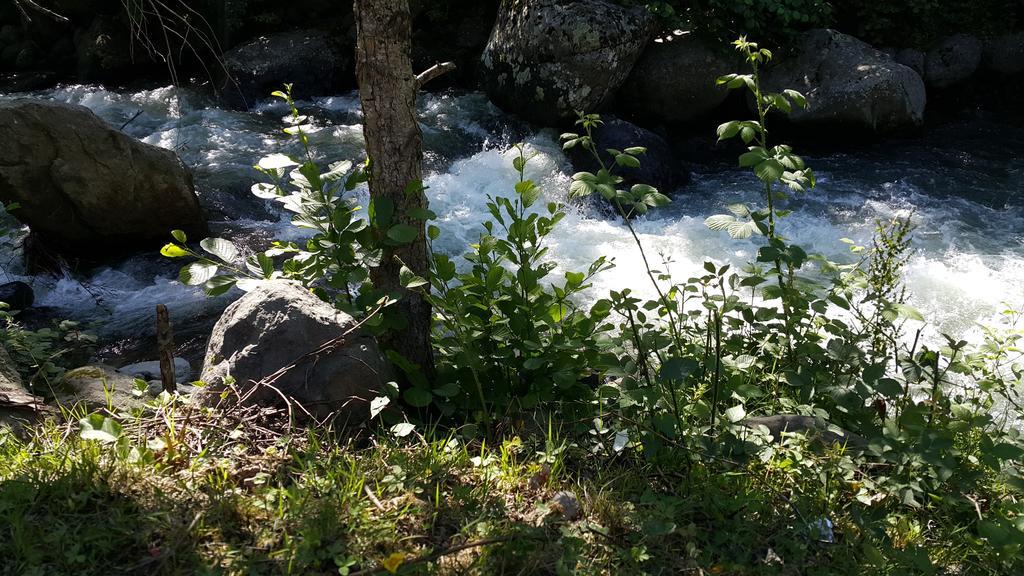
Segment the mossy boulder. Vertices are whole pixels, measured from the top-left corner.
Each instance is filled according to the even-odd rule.
[[[555,125],[576,116],[576,111],[595,112],[610,103],[616,91],[629,74],[653,32],[653,19],[644,7],[629,8],[602,0],[504,0],[482,58],[481,82],[490,99],[503,109],[540,124]]]

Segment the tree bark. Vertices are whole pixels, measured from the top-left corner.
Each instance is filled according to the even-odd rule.
[[[429,275],[429,261],[424,220],[410,217],[410,211],[428,206],[422,185],[422,140],[416,112],[417,80],[411,65],[411,19],[407,0],[355,0],[354,12],[357,26],[357,76],[364,119],[364,135],[367,153],[371,163],[369,185],[371,199],[388,199],[394,204],[394,215],[388,227],[403,223],[412,226],[419,232],[413,242],[400,246],[385,246],[380,266],[370,271],[374,287],[391,292],[400,291],[403,297],[396,307],[406,321],[404,329],[397,329],[383,343],[417,365],[427,376],[432,375],[434,366],[430,343],[431,313],[429,304],[417,293],[405,290],[400,286],[399,271],[403,263],[417,275],[427,279]]]

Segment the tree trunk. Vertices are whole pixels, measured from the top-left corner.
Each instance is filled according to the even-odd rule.
[[[425,278],[429,276],[428,253],[424,221],[410,216],[410,210],[427,208],[427,201],[422,188],[422,145],[415,104],[418,85],[411,65],[411,19],[407,0],[355,0],[355,16],[357,27],[357,76],[364,119],[364,136],[371,165],[369,184],[371,198],[376,202],[389,200],[395,208],[389,227],[401,224],[413,226],[418,232],[414,242],[400,246],[385,247],[380,266],[370,271],[374,287],[391,292],[401,291],[403,296],[396,309],[406,320],[406,328],[397,330],[383,343],[418,365],[427,376],[433,374],[433,358],[430,343],[431,313],[429,305],[418,293],[403,290],[398,279],[402,262],[417,275]]]

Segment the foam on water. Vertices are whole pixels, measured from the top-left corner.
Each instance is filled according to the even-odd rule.
[[[834,258],[850,258],[844,237],[869,244],[875,220],[911,213],[917,225],[916,251],[905,272],[913,303],[930,319],[929,334],[944,332],[971,337],[979,322],[990,322],[1005,304],[1024,307],[1024,128],[991,144],[985,119],[977,119],[928,140],[890,143],[883,148],[806,158],[819,174],[819,188],[792,203],[795,212],[781,223],[780,232],[806,248]],[[255,250],[274,238],[295,238],[296,231],[276,207],[253,199],[248,191],[256,176],[250,167],[264,154],[289,147],[280,131],[280,119],[288,112],[280,102],[262,102],[250,113],[218,109],[188,90],[172,88],[120,93],[93,86],[70,86],[31,95],[87,106],[106,121],[151,144],[175,150],[195,172],[198,192],[212,219],[213,230]],[[424,96],[420,102],[426,153],[428,195],[443,233],[434,248],[458,255],[479,236],[488,195],[510,195],[518,176],[511,166],[510,144],[525,140],[534,156],[527,170],[551,200],[565,200],[571,169],[552,131],[535,132],[496,109],[480,94]],[[14,262],[6,268],[8,278],[33,281],[40,303],[81,318],[101,320],[106,338],[128,337],[149,326],[154,303],[169,303],[178,317],[213,316],[229,299],[208,300],[197,290],[176,283],[174,265],[149,255],[140,255],[82,278],[27,278]],[[758,186],[747,173],[728,166],[696,166],[693,182],[677,194],[673,205],[635,223],[656,267],[663,269],[663,256],[676,279],[699,275],[705,260],[741,265],[754,257],[758,240],[735,241],[702,225],[705,217],[734,202],[759,203]],[[551,257],[564,270],[581,270],[600,255],[614,256],[616,267],[598,278],[588,297],[595,300],[611,289],[631,288],[642,295],[653,296],[631,236],[621,222],[585,204],[573,209],[550,237]],[[342,94],[298,103],[317,128],[311,139],[323,160],[361,157],[362,138],[357,97]]]

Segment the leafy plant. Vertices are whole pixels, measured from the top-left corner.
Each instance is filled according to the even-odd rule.
[[[520,176],[513,197],[489,197],[487,205],[490,216],[479,239],[464,256],[466,264],[464,271],[447,255],[434,253],[431,283],[407,273],[404,282],[408,287],[420,287],[436,312],[435,341],[439,358],[439,375],[436,383],[420,382],[405,392],[404,399],[415,407],[435,403],[446,413],[479,411],[486,420],[493,414],[532,408],[543,402],[584,399],[591,390],[584,380],[594,374],[594,366],[602,365],[599,338],[611,328],[604,320],[609,311],[603,302],[588,311],[580,309],[576,300],[596,275],[612,267],[614,262],[601,256],[584,271],[564,271],[562,282],[548,279],[557,265],[547,258],[546,238],[565,216],[565,206],[553,201],[539,206],[542,191],[525,175],[530,156],[526,146],[518,145],[513,165]],[[428,235],[433,241],[441,231],[432,225]]]

